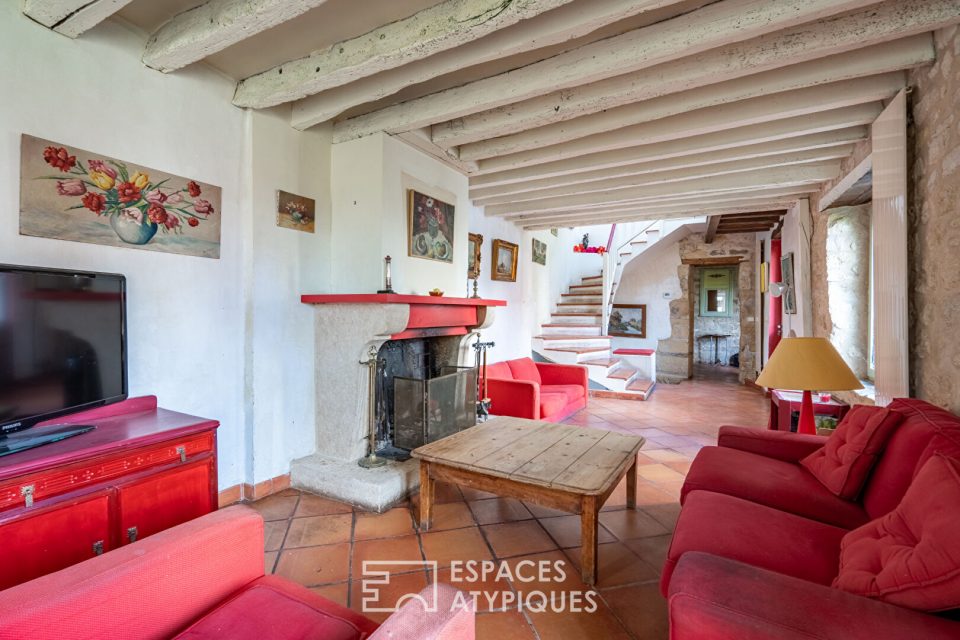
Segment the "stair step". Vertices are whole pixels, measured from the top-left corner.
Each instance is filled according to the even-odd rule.
[[[597,292],[596,294],[587,292],[588,293],[580,292],[578,293],[562,293],[561,296],[570,297],[586,297],[601,296],[603,292]]]
[[[561,312],[550,314],[555,317],[599,317],[603,314],[600,313],[584,312]]]
[[[599,287],[602,285],[596,284],[581,284],[579,285],[571,285],[570,284],[569,289],[578,289],[589,288],[594,289]]]
[[[624,366],[607,375],[612,379],[625,380],[629,379],[635,375],[638,370],[628,366]]]
[[[621,252],[619,255],[622,257],[624,257],[632,255],[632,251],[628,251],[626,252]]]
[[[546,341],[555,340],[553,341],[562,340],[570,340],[574,341],[579,340],[591,340],[608,339],[611,337],[607,335],[595,335],[573,334],[545,334],[536,336],[535,337]]]
[[[655,385],[654,381],[645,379],[643,380],[638,379],[626,387],[628,391],[630,391],[648,394]]]
[[[612,366],[621,362],[619,359],[609,358],[604,358],[602,359],[598,359],[582,361],[580,364],[586,365],[606,367],[608,368]]]
[[[581,279],[583,283],[584,282],[590,280],[602,280],[603,277],[601,273],[601,275],[584,277]]]
[[[629,244],[633,245],[642,245],[647,244],[647,240],[637,240],[639,241],[634,241]]]
[[[583,307],[596,306],[600,306],[601,302],[602,301],[598,301],[594,304],[588,303],[583,303],[563,302],[557,303],[557,306],[566,306]]]
[[[548,323],[546,324],[542,324],[540,328],[595,328],[599,325],[595,324],[567,323]]]
[[[582,354],[609,351],[609,347],[556,347],[558,348],[545,349],[545,351],[554,351],[571,353]]]

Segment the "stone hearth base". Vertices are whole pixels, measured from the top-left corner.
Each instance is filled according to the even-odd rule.
[[[333,460],[315,454],[293,461],[291,467],[291,486],[378,512],[384,511],[419,488],[419,464],[417,460],[411,459],[403,462],[389,461],[382,467],[371,469],[360,468],[356,461],[343,461]]]

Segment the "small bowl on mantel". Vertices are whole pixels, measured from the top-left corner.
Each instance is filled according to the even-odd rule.
[[[430,296],[439,297],[443,296],[444,295],[444,291],[437,288],[434,288],[428,292]]]

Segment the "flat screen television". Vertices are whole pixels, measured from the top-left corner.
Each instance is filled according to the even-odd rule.
[[[0,265],[0,455],[13,452],[17,441],[34,446],[66,437],[64,433],[77,430],[76,426],[66,430],[36,429],[30,433],[12,435],[43,422],[71,413],[120,401],[127,397],[128,387],[126,359],[126,285],[124,275]]]

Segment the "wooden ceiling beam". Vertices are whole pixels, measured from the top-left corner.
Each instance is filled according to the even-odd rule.
[[[585,170],[540,178],[536,177],[507,181],[505,175],[494,173],[470,177],[470,199],[525,192],[560,185],[663,172],[735,161],[797,153],[817,149],[833,154],[839,148],[848,147],[861,140],[866,140],[868,129],[862,126],[836,131],[828,131],[711,151],[707,151],[646,160],[644,155],[655,155],[655,147],[639,147],[632,150],[639,160],[633,163]],[[607,155],[613,157],[622,155],[621,150]],[[527,173],[525,168],[517,173]]]
[[[774,3],[759,3],[754,0],[723,0],[678,17],[585,45],[524,67],[425,96],[338,123],[334,128],[334,142],[340,142],[382,131],[394,133],[404,129],[419,128],[564,89],[636,71],[726,45],[875,4],[878,0],[780,0]]]
[[[142,58],[143,63],[149,67],[165,72],[171,72],[201,60],[245,39],[299,16],[323,4],[328,0],[210,0],[205,3],[178,14],[155,31],[147,42]]]
[[[589,4],[574,2],[552,10],[525,21],[449,50],[413,61],[401,67],[384,71],[304,98],[292,104],[291,125],[300,131],[332,119],[350,108],[390,96],[405,88],[458,70],[580,38],[598,29],[636,15],[662,10],[686,0],[592,0]]]
[[[705,244],[712,244],[716,236],[718,227],[721,220],[721,215],[711,215],[708,220],[707,229],[705,235]]]
[[[513,169],[497,171],[484,168],[482,162],[470,179],[476,184],[484,184],[483,174],[495,172],[494,183],[559,176],[583,171],[616,167],[643,161],[648,162],[723,150],[786,139],[835,130],[846,130],[870,124],[879,114],[881,108],[879,104],[867,104],[806,116],[790,118],[697,136],[682,138],[652,145],[642,145],[609,151],[604,151]]]
[[[560,186],[532,191],[471,199],[478,206],[485,206],[566,195],[573,195],[626,187],[678,182],[708,177],[749,172],[770,167],[797,166],[807,164],[842,159],[848,155],[853,146],[831,148],[824,150],[818,149],[780,156],[741,160],[676,170],[613,178],[588,182],[577,182],[567,185],[563,179],[555,180]]]
[[[839,162],[833,161],[816,164],[758,170],[749,174],[738,174],[706,178],[688,182],[660,184],[611,190],[579,195],[555,197],[502,205],[494,205],[484,208],[487,216],[500,216],[508,214],[559,211],[575,209],[593,204],[623,202],[649,196],[662,196],[743,190],[747,188],[757,188],[785,187],[819,183],[833,177],[839,172]]]
[[[436,54],[459,46],[566,4],[573,0],[515,0],[508,4],[500,0],[446,0],[406,18],[377,28],[363,35],[336,43],[302,58],[286,62],[269,70],[241,80],[237,86],[233,102],[236,106],[262,108],[289,102]]]
[[[743,233],[763,233],[772,229],[772,225],[768,226],[756,226],[751,228],[735,229],[721,229],[717,231],[717,235],[725,235]]]
[[[796,117],[810,116],[838,109],[857,106],[880,107],[879,101],[891,98],[906,86],[906,78],[902,71],[880,76],[875,76],[766,96],[694,111],[562,143],[482,159],[470,154],[459,156],[461,160],[476,161],[482,171],[500,171],[643,144],[653,144]]]
[[[838,29],[834,21],[817,27],[835,36],[829,48],[819,46],[827,37],[797,38],[795,33],[778,34],[672,62],[639,72],[581,86],[434,125],[431,133],[436,144],[447,148],[485,141],[488,145],[509,144],[512,140],[545,145],[719,104],[832,82],[916,67],[933,61],[935,54],[931,34],[927,32],[902,39],[824,57],[832,51],[861,46],[858,32],[848,26]]]
[[[581,212],[579,215],[553,218],[546,218],[518,221],[515,223],[526,229],[537,229],[557,227],[568,227],[585,226],[601,224],[626,223],[640,221],[649,221],[663,219],[675,219],[694,218],[723,213],[715,207],[706,207],[704,208],[688,208],[681,211],[676,211],[668,209],[661,209],[653,211],[626,211],[615,214],[596,215],[589,212]],[[800,199],[798,197],[784,204],[792,205]]]
[[[61,34],[74,39],[128,5],[133,0],[23,0],[22,11],[29,18]]]

